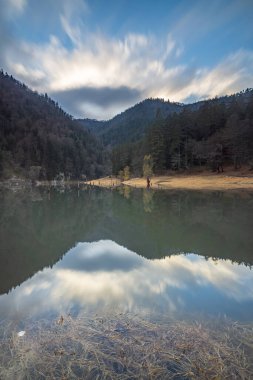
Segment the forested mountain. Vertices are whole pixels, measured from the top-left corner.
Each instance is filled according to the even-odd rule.
[[[214,170],[222,170],[223,164],[233,164],[236,169],[245,164],[253,169],[253,90],[249,89],[237,94],[187,105],[156,99],[147,99],[108,121],[99,121],[87,119],[75,120],[65,112],[49,97],[32,91],[25,85],[0,71],[0,177],[7,178],[14,174],[34,179],[50,179],[62,177],[75,179],[87,177],[89,179],[111,173],[122,176],[123,172],[134,175],[143,175],[143,164],[148,172],[162,174],[169,170],[187,169],[196,166],[204,166]],[[111,163],[107,160],[110,153]]]
[[[177,103],[173,103],[159,99],[147,99],[130,108],[108,121],[100,121],[88,119],[80,119],[78,120],[84,127],[100,137],[106,146],[114,146],[122,143],[123,142],[136,142],[143,138],[148,128],[158,115],[164,118],[175,113],[181,112],[183,105]]]
[[[197,111],[208,103],[219,104],[221,103],[228,107],[233,104],[235,99],[244,103],[248,101],[252,94],[252,90],[248,90],[231,96],[225,96],[211,100],[201,101],[191,104],[176,103],[157,98],[157,99],[149,98],[137,104],[111,119],[107,121],[100,121],[92,119],[78,119],[79,123],[94,134],[100,137],[104,144],[111,147],[116,146],[123,143],[140,141],[145,135],[151,124],[158,117],[164,119],[177,113],[181,113],[183,111]]]
[[[146,131],[139,139],[135,138],[137,134],[135,130],[134,137],[131,142],[131,120],[122,135],[127,135],[124,144],[114,145],[112,152],[112,165],[114,174],[122,173],[127,166],[127,172],[137,175],[143,174],[143,160],[146,155],[146,164],[156,173],[162,174],[169,170],[187,169],[194,166],[205,166],[213,170],[223,171],[223,164],[233,164],[236,170],[243,165],[248,165],[253,169],[253,89],[248,89],[237,94],[200,102],[189,105],[183,105],[177,104],[175,111],[167,116],[157,106],[154,120],[145,126]],[[106,141],[109,132],[104,128],[104,141]],[[162,105],[166,102],[155,100],[153,104]],[[119,129],[120,123],[115,131]],[[141,104],[149,104],[144,102]]]
[[[32,91],[28,87],[1,71],[0,76],[0,177],[7,178],[14,174],[24,176],[33,179],[52,179],[58,176],[76,179],[82,176],[90,178],[98,177],[105,174],[105,165],[106,157],[101,145],[93,135],[82,127],[67,114],[51,99],[46,95],[41,95]]]

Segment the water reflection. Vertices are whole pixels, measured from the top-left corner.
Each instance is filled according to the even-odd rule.
[[[127,311],[161,311],[175,316],[191,312],[224,313],[237,319],[251,319],[253,314],[253,294],[252,290],[253,272],[244,265],[233,264],[230,260],[220,260],[208,259],[194,254],[180,255],[151,260],[142,257],[110,240],[102,240],[94,243],[79,243],[73,248],[56,264],[51,268],[47,268],[39,272],[7,295],[0,296],[0,318],[7,318],[23,319],[28,316],[37,317],[42,314],[55,313],[78,312],[91,309],[100,311],[104,307],[112,309],[117,308]]]
[[[125,197],[123,198],[129,199],[131,194],[132,188],[129,186],[122,186],[118,187],[117,191],[122,195]]]
[[[26,192],[0,192],[0,295],[0,318],[14,316],[20,320],[23,316],[71,310],[77,312],[83,309],[108,307],[126,309],[158,310],[175,315],[192,311],[215,313],[225,313],[238,319],[252,319],[252,274],[250,267],[253,262],[253,197],[252,193],[237,194],[216,192],[212,193],[139,190],[122,188],[115,190],[65,188],[64,192],[55,190],[37,189]],[[181,255],[180,252],[192,252],[200,255]]]
[[[152,211],[154,207],[153,200],[154,192],[149,189],[144,189],[143,192],[143,205],[145,212],[152,212]]]

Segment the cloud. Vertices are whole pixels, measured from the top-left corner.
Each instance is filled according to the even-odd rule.
[[[2,0],[1,5],[1,11],[3,15],[9,19],[15,17],[17,13],[18,14],[23,12],[27,4],[27,0]]]
[[[19,15],[23,12],[26,5],[26,0],[4,0],[1,2],[0,23],[0,63],[2,67],[5,62],[5,54],[7,54],[6,49],[10,46],[16,46],[16,41],[13,35],[11,27],[11,21],[15,20]]]
[[[181,102],[190,99],[200,99],[233,93],[247,87],[252,86],[253,78],[253,52],[245,49],[240,49],[224,58],[214,67],[200,67],[195,63],[183,62],[184,45],[175,38],[195,20],[200,20],[203,11],[203,7],[189,11],[177,24],[172,27],[172,31],[162,38],[154,36],[135,33],[129,33],[120,38],[109,37],[98,32],[88,30],[84,21],[89,17],[90,10],[86,3],[80,0],[73,2],[66,0],[54,3],[50,0],[46,0],[47,8],[52,3],[52,16],[61,28],[61,33],[52,33],[42,42],[33,42],[10,35],[10,26],[9,11],[5,11],[1,17],[2,25],[1,51],[0,64],[6,70],[39,92],[47,92],[56,100],[70,113],[78,117],[89,117],[101,119],[109,118],[147,97],[159,97]],[[16,17],[31,7],[32,2],[19,1],[9,3],[8,10],[16,3]],[[71,44],[66,43],[63,36],[67,37]],[[215,4],[212,8],[212,13],[217,8]],[[208,30],[203,23],[199,21],[204,29]],[[235,14],[235,5],[231,14]],[[218,24],[222,22],[218,16]]]
[[[187,46],[192,46],[192,42],[196,43],[196,41],[204,40],[204,45],[206,45],[214,38],[217,40],[222,39],[224,34],[231,32],[231,28],[238,26],[238,20],[242,21],[246,20],[245,26],[246,26],[248,15],[252,13],[253,5],[251,0],[232,0],[228,1],[224,0],[214,0],[210,2],[204,2],[200,0],[196,0],[193,2],[184,2],[178,5],[177,13],[172,21],[171,29],[171,33],[177,36],[178,39],[187,42]],[[242,33],[246,31],[249,35],[253,30],[251,20],[250,23],[250,31],[248,28],[240,32]],[[236,27],[236,32],[238,35],[238,30]]]
[[[196,99],[207,98],[229,94],[231,94],[252,86],[253,82],[253,52],[241,49],[235,53],[230,55],[215,67],[212,69],[198,69],[189,84],[190,85],[182,86],[177,93],[178,98],[183,101],[188,97],[192,96]]]
[[[58,101],[63,108],[69,112],[74,111],[75,115],[79,116],[81,117],[86,107],[82,107],[85,105],[89,108],[88,104],[94,104],[102,110],[105,117],[108,111],[111,107],[120,109],[127,106],[129,104],[133,104],[141,98],[141,95],[139,90],[122,86],[117,88],[105,87],[84,87],[71,89],[63,91],[50,92],[50,96]],[[92,118],[94,116],[90,110],[87,116]]]

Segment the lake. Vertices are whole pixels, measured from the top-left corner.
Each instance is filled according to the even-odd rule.
[[[124,335],[126,331],[124,317],[147,321],[163,327],[166,320],[175,322],[196,321],[200,324],[209,319],[222,326],[226,317],[231,323],[250,324],[253,320],[253,193],[174,191],[123,188],[111,189],[66,187],[62,188],[36,188],[25,191],[0,191],[0,271],[0,322],[5,335],[8,325],[14,332],[23,331],[27,334],[30,326],[42,321],[46,324],[57,320],[59,325],[64,325],[68,318],[77,320],[85,317],[91,323],[100,318],[106,318],[108,323],[115,320],[113,331]],[[124,373],[116,367],[115,374]]]

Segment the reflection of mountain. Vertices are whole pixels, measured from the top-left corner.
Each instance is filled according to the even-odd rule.
[[[110,240],[102,240],[91,243],[79,243],[51,268],[46,268],[39,272],[16,288],[7,295],[0,296],[0,318],[12,318],[24,320],[27,315],[31,317],[48,314],[77,313],[91,310],[101,312],[101,309],[114,310],[130,310],[136,312],[140,309],[144,312],[164,312],[168,315],[176,317],[183,313],[191,312],[226,313],[231,317],[248,319],[252,314],[253,306],[253,295],[251,291],[251,286],[253,279],[253,273],[250,269],[243,265],[232,264],[229,260],[215,260],[192,254],[184,255],[173,255],[169,257],[151,260],[142,257]]]
[[[252,195],[248,195],[243,198],[236,195],[217,193],[176,192],[162,191],[146,194],[146,190],[133,190],[126,198],[116,190],[87,190],[78,192],[76,188],[64,193],[51,191],[50,198],[46,191],[42,191],[39,197],[34,197],[34,193],[26,194],[0,193],[0,239],[1,243],[0,260],[1,275],[0,280],[0,292],[6,292],[14,286],[22,282],[43,267],[54,264],[63,254],[78,242],[93,241],[104,239],[110,239],[147,258],[159,258],[173,253],[184,252],[196,252],[203,255],[230,259],[238,262],[253,263],[253,236],[252,231],[253,199]],[[41,201],[32,201],[41,197]]]

